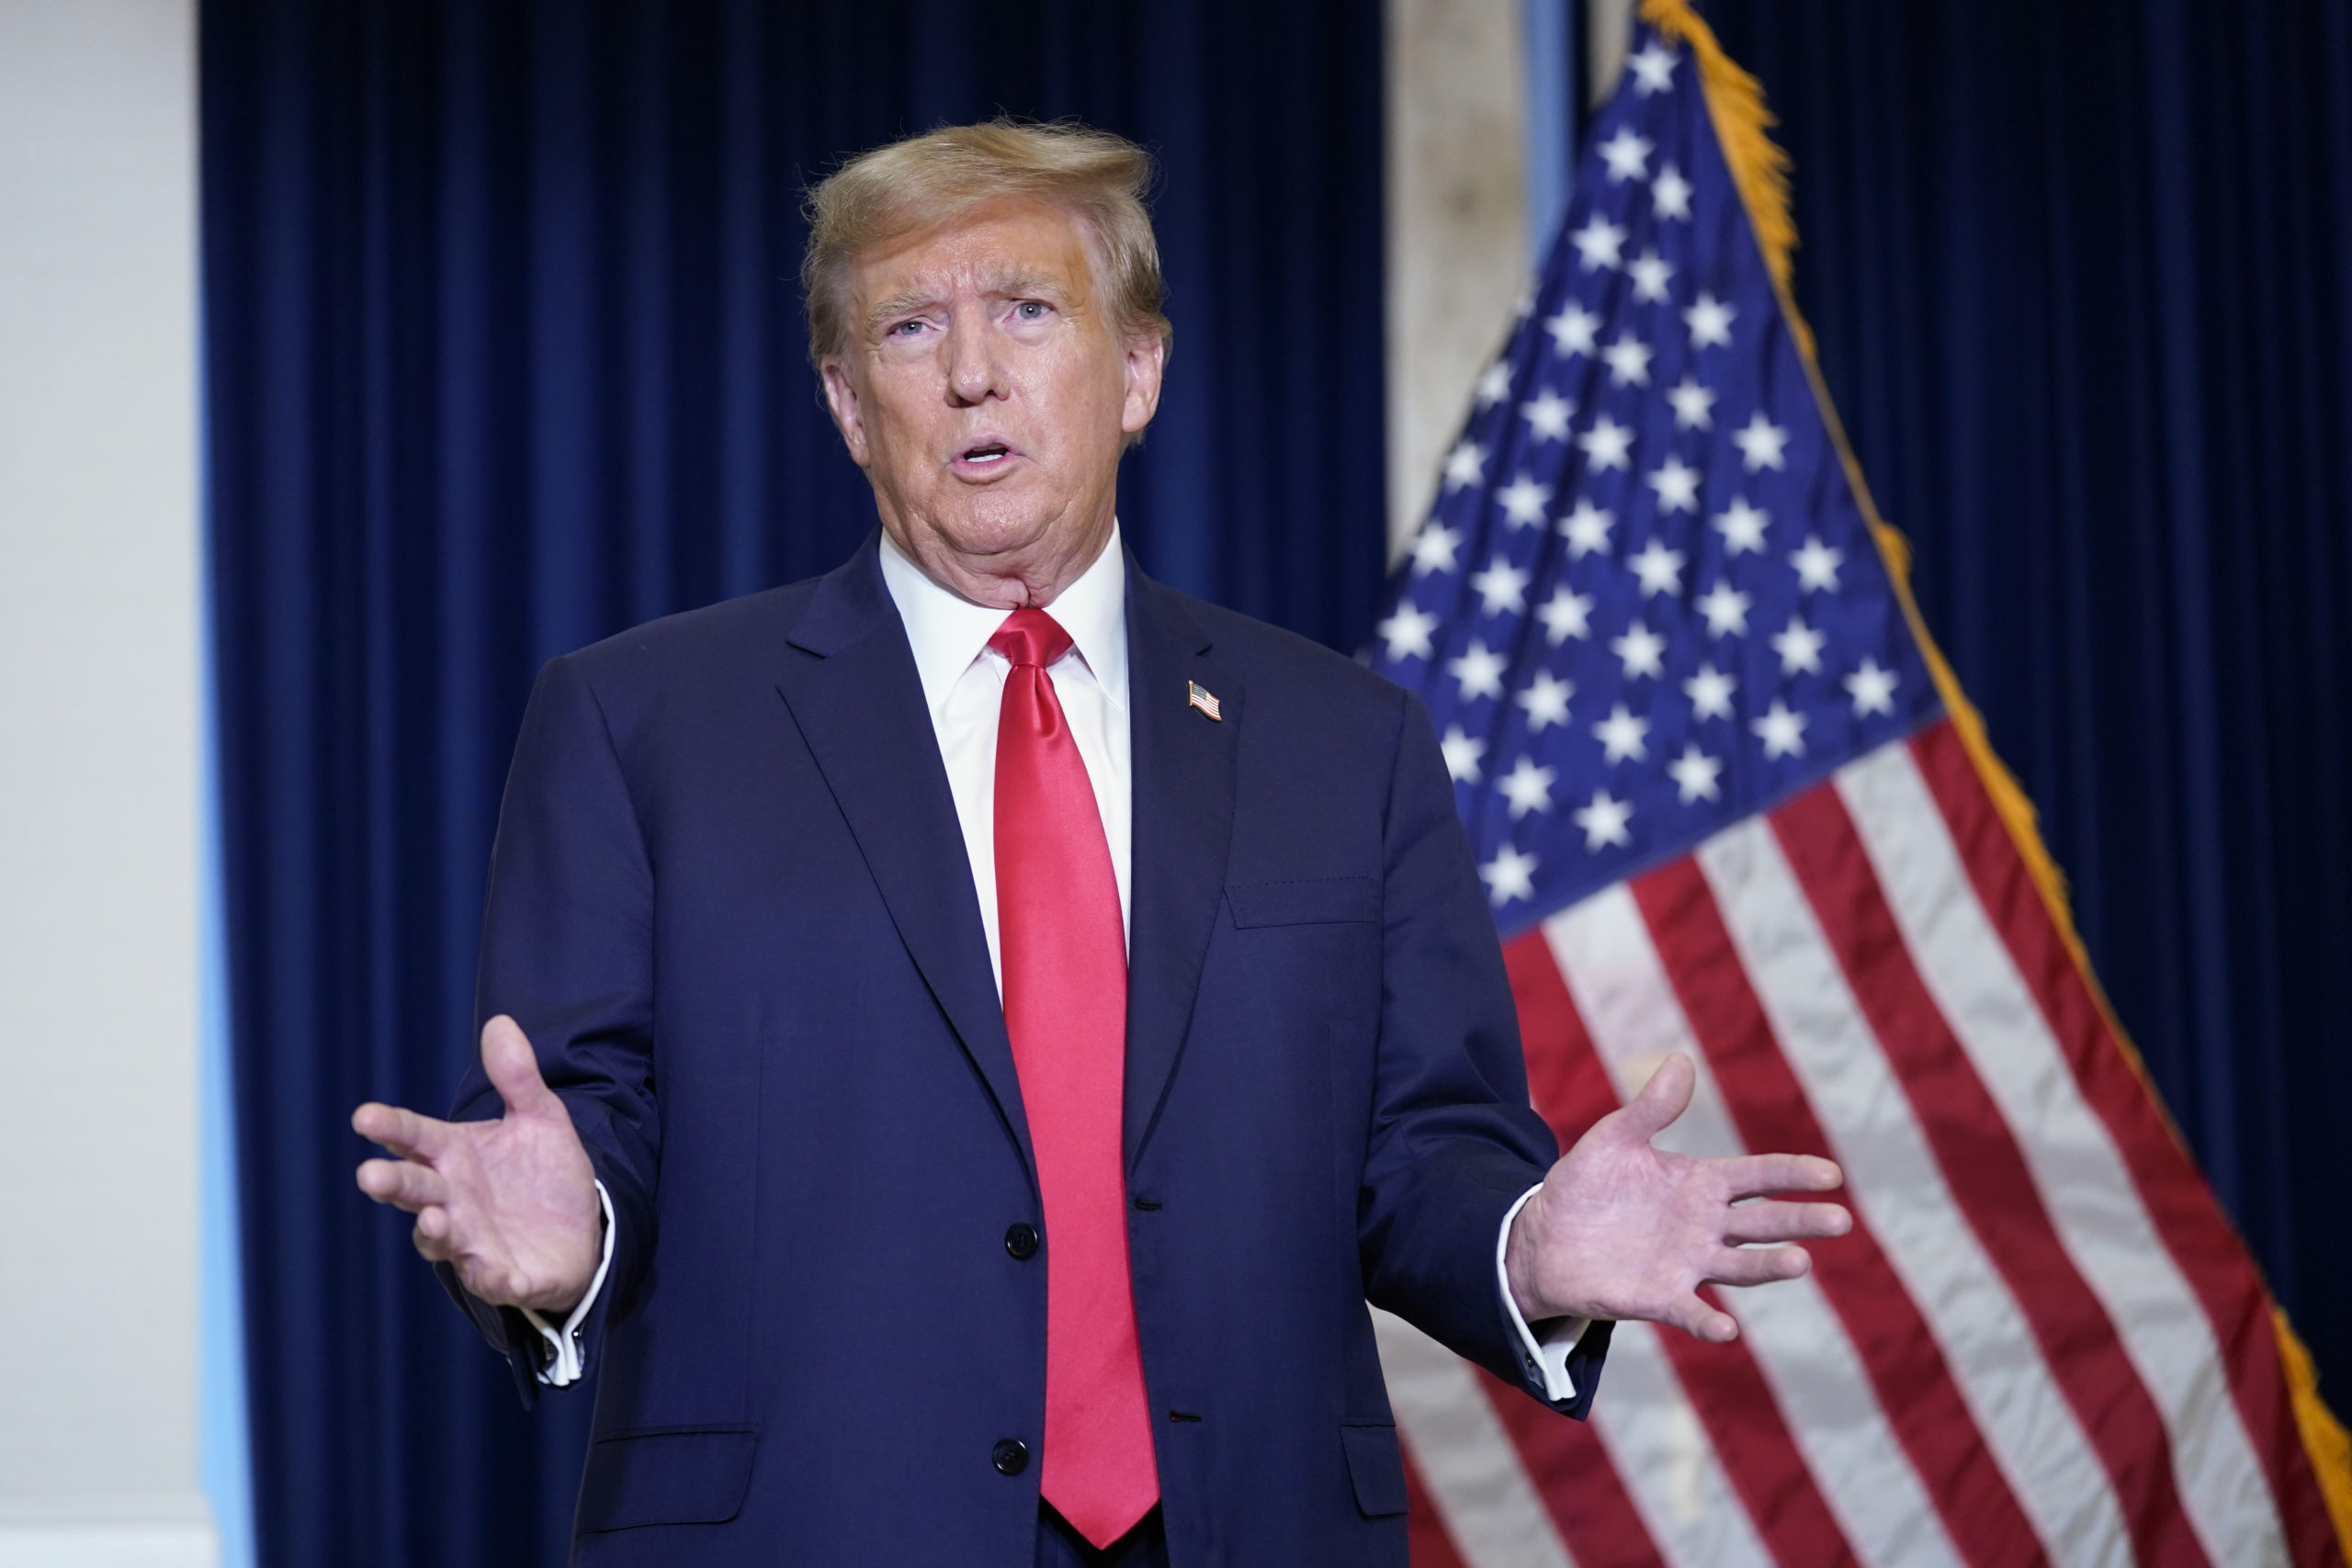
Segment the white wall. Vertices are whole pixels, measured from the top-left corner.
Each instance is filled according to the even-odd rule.
[[[212,1563],[215,1540],[198,1485],[198,543],[194,18],[191,0],[0,0],[0,1567]]]
[[[1529,283],[1566,202],[1574,165],[1566,145],[1577,95],[1598,106],[1613,89],[1628,52],[1636,0],[1585,0],[1586,37],[1570,40],[1566,0],[1385,0],[1386,412],[1389,550],[1393,560],[1429,512],[1442,455],[1464,419],[1478,375],[1508,338],[1513,304]],[[1566,80],[1572,58],[1582,82]]]
[[[1521,0],[1386,0],[1386,414],[1389,535],[1392,557],[1419,525],[1433,498],[1440,457],[1463,421],[1477,376],[1508,337],[1513,303],[1529,279],[1523,144],[1525,87]]]
[[[1596,107],[1605,102],[1617,85],[1630,51],[1636,0],[1587,0],[1586,80],[1584,85],[1589,102]]]

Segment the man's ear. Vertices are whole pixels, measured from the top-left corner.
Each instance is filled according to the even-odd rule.
[[[869,466],[870,448],[863,424],[859,394],[842,355],[831,355],[823,358],[819,366],[826,402],[854,461],[862,468]]]
[[[1126,394],[1122,413],[1122,430],[1129,437],[1138,436],[1154,417],[1160,393],[1167,350],[1166,340],[1157,333],[1131,335],[1126,341],[1125,363]]]

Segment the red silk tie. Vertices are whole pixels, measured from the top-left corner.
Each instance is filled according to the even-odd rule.
[[[1156,1467],[1131,1291],[1122,1146],[1127,959],[1119,897],[1103,827],[1089,776],[1046,668],[1073,645],[1068,633],[1042,610],[1014,610],[989,643],[1012,662],[1001,701],[995,768],[994,839],[1003,1008],[1035,1156],[1046,1223],[1047,1284],[1046,1409],[1040,1486],[1045,1499],[1097,1547],[1107,1546],[1139,1521],[1159,1498]]]

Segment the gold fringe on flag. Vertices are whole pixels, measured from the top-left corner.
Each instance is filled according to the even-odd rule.
[[[2307,1349],[2293,1330],[2284,1311],[2274,1304],[2272,1310],[2281,1359],[2286,1369],[2298,1426],[2336,1531],[2340,1551],[2352,1559],[2352,1438],[2318,1395],[2316,1373]]]
[[[1809,327],[1790,305],[1792,257],[1798,242],[1791,209],[1790,156],[1769,134],[1777,120],[1767,107],[1759,80],[1728,58],[1706,23],[1681,0],[1642,0],[1640,17],[1664,38],[1688,45],[1696,59],[1705,99],[1733,179],[1749,216],[1752,230],[1798,345],[1808,365],[1813,361],[1814,344]]]
[[[1683,0],[1640,0],[1639,16],[1663,37],[1690,48],[1709,113],[1831,440],[1889,571],[1894,591],[1954,726],[2107,1025],[2179,1144],[2187,1146],[2096,976],[2073,919],[2065,880],[2040,835],[2036,808],[1991,745],[1984,725],[1923,620],[1910,587],[1908,540],[1881,516],[1818,368],[1812,332],[1796,306],[1791,287],[1792,254],[1798,242],[1791,207],[1791,158],[1769,135],[1777,119],[1768,108],[1759,80],[1729,58],[1704,20]],[[2352,1438],[2319,1396],[2311,1356],[2274,1303],[2272,1309],[2280,1358],[2301,1439],[2314,1471],[2343,1552],[2352,1559]]]

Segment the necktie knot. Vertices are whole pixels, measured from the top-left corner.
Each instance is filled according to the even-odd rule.
[[[1026,606],[1011,612],[988,644],[1015,666],[1048,667],[1074,644],[1069,633],[1045,611]]]

